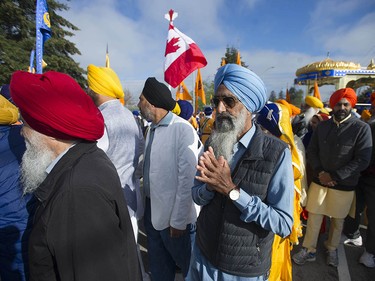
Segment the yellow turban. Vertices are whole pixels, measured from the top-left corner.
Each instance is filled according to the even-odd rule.
[[[88,86],[96,93],[102,95],[119,99],[123,98],[124,94],[121,83],[117,75],[111,68],[107,67],[98,67],[91,64],[87,67],[88,75]]]
[[[180,115],[181,111],[181,109],[178,103],[176,101],[176,104],[174,108],[172,109],[172,113],[177,114],[175,115]]]
[[[329,110],[328,112],[327,108],[323,108],[325,107],[321,108],[320,107],[319,111],[325,114],[329,115]]]
[[[308,94],[305,99],[305,103],[311,107],[317,108],[321,108],[320,109],[324,107],[323,103],[322,102],[322,101],[317,98],[313,96],[309,96]]]
[[[0,97],[0,125],[10,125],[15,123],[18,121],[19,113],[19,112],[16,106],[15,106],[4,97],[1,94]]]

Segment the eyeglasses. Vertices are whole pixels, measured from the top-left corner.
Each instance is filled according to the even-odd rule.
[[[216,108],[218,107],[220,102],[223,102],[225,106],[229,108],[233,108],[236,104],[238,100],[237,98],[231,97],[213,97],[211,101],[212,106]]]

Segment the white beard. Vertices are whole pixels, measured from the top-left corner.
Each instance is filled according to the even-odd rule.
[[[246,123],[246,119],[247,111],[244,107],[237,118],[225,112],[220,114],[216,114],[215,127],[210,136],[209,144],[213,149],[216,157],[223,156],[229,163],[233,156],[233,150],[234,144],[238,141],[238,137],[243,131],[245,127]]]
[[[29,140],[26,140],[26,150],[22,158],[21,169],[21,181],[23,185],[23,190],[24,194],[30,193],[34,192],[45,179],[47,176],[46,169],[48,166],[55,158],[53,152],[47,147],[41,134],[35,131],[30,135]]]
[[[304,122],[306,127],[308,126],[313,116],[319,112],[319,109],[318,109],[311,107],[309,108],[304,112],[304,116],[303,121]]]

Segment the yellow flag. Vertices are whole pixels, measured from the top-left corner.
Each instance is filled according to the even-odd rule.
[[[321,99],[321,98],[318,85],[317,81],[315,79],[314,86],[314,91],[313,96],[319,99],[320,101]]]
[[[28,72],[31,73],[35,74],[36,71],[34,67],[31,69],[29,65],[28,70]],[[42,69],[44,69],[48,64],[42,59]]]
[[[240,52],[238,50],[237,54],[236,63],[237,64],[241,66],[241,63]]]
[[[198,97],[200,97],[203,104],[206,105],[206,99],[205,95],[204,88],[200,71],[200,69],[198,69],[197,76],[195,84],[195,93],[196,101]]]
[[[222,58],[221,65],[222,66],[226,65],[226,63],[225,58]]]
[[[192,100],[192,98],[183,80],[178,87],[176,93],[176,100]]]
[[[106,55],[105,66],[108,68],[110,68],[109,54],[108,51],[108,45],[107,43]]]

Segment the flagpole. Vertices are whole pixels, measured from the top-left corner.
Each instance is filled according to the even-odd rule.
[[[195,81],[193,77],[192,81],[193,81],[193,85],[194,93],[193,97],[194,113],[196,116],[197,112],[197,106],[196,101],[197,99],[196,94],[197,96],[196,89],[196,84],[197,82],[195,78]],[[196,72],[198,71],[194,71],[194,73],[195,74],[192,76],[196,78]]]
[[[36,59],[36,73],[41,74],[43,67],[43,53],[44,45],[45,41],[51,37],[51,28],[50,21],[47,4],[46,0],[37,0],[36,5],[36,53],[35,51]]]
[[[40,16],[41,10],[41,1],[39,0],[37,1],[36,14],[36,53],[35,51],[36,59],[36,73],[41,74],[42,72],[42,68],[43,50],[43,37],[41,32],[40,27],[42,24],[43,17]]]

